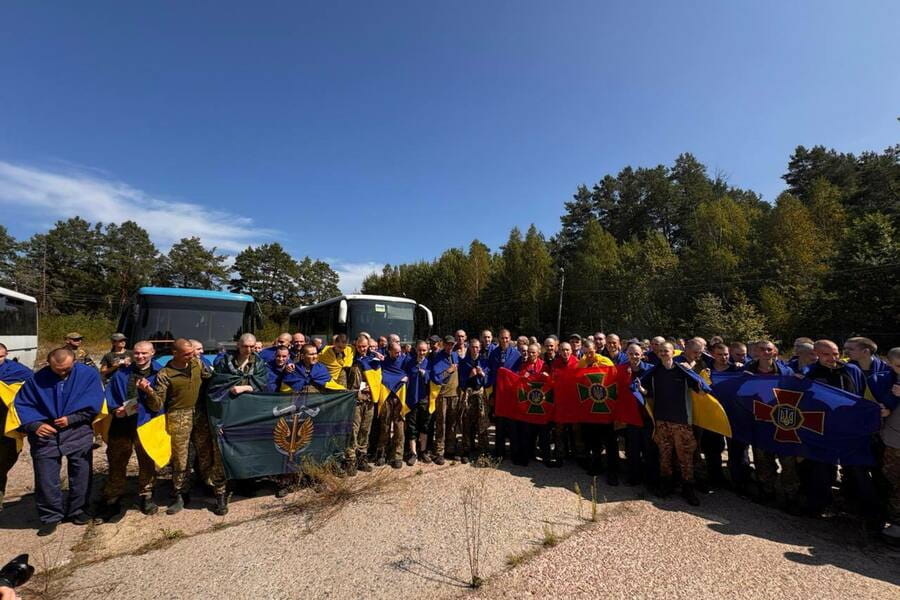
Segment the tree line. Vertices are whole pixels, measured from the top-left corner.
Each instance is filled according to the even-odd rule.
[[[820,146],[795,148],[783,177],[787,187],[772,204],[753,191],[734,187],[721,175],[710,176],[705,166],[689,153],[679,155],[671,166],[625,167],[617,175],[607,174],[592,185],[579,185],[570,201],[565,201],[560,230],[548,239],[533,225],[523,234],[516,226],[496,253],[476,239],[466,248],[450,248],[435,260],[388,266],[364,280],[363,293],[409,296],[434,309],[438,331],[505,326],[517,332],[540,334],[556,332],[560,295],[562,299],[562,333],[606,330],[629,336],[719,334],[736,341],[768,336],[787,341],[801,335],[842,339],[855,334],[870,336],[884,346],[900,345],[900,144],[880,152],[842,153]]]
[[[122,305],[139,287],[150,285],[218,290],[222,289],[254,295],[268,319],[282,323],[292,307],[320,301],[339,294],[337,273],[325,262],[307,257],[297,261],[278,243],[249,247],[238,254],[230,267],[226,255],[203,245],[198,237],[183,238],[164,253],[157,248],[146,231],[133,221],[116,224],[91,223],[78,217],[58,221],[48,232],[36,234],[24,241],[17,241],[0,224],[0,285],[36,296],[41,314],[52,315],[83,313],[116,318]]]

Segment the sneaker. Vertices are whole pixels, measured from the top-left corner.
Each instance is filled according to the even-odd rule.
[[[393,459],[395,460],[390,461],[390,466],[394,469],[398,469],[402,468],[404,462],[399,459]]]
[[[42,537],[52,535],[56,530],[58,526],[58,522],[51,522],[49,523],[43,523],[37,531],[37,535]]]
[[[407,466],[411,467],[415,465],[417,461],[417,457],[415,454],[411,454],[407,459],[406,462]]]
[[[441,455],[437,455],[433,460],[434,464],[439,465],[439,466],[445,464],[445,458]]]

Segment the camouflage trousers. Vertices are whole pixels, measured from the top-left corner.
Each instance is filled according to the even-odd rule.
[[[212,486],[216,495],[225,494],[227,487],[227,483],[219,445],[210,427],[207,413],[205,409],[197,409],[195,412],[194,423],[191,437],[196,453],[198,469],[206,484]]]
[[[900,523],[900,449],[896,448],[884,447],[882,472],[884,477],[890,485],[891,489],[891,493],[888,499],[888,513],[891,519],[896,523]]]
[[[776,491],[776,482],[778,478],[778,466],[776,462],[776,457],[781,469],[781,486],[787,499],[795,499],[800,490],[800,480],[798,470],[799,459],[795,456],[783,456],[753,446],[753,460],[756,477],[762,492],[768,495],[774,495]]]
[[[467,453],[476,450],[476,437],[477,439],[477,449],[485,454],[488,450],[489,409],[483,389],[478,389],[466,389],[462,393],[460,402],[465,412],[462,434],[461,453]]]
[[[380,433],[378,447],[378,453],[388,461],[396,459],[402,460],[403,455],[405,420],[402,414],[401,401],[393,394],[387,399],[382,401],[379,408]]]
[[[348,460],[355,460],[357,456],[367,454],[368,450],[370,430],[372,425],[375,408],[375,404],[370,400],[363,400],[357,399],[353,418],[352,427],[351,438],[346,451],[346,456]]]
[[[466,418],[466,407],[461,396],[445,396],[438,399],[439,403],[443,399],[444,415],[442,431],[442,435],[438,435],[438,426],[439,422],[437,417],[435,423],[435,447],[437,455],[446,454],[454,456],[467,451],[464,447],[464,443],[460,443],[459,437],[464,433]]]
[[[120,424],[115,422],[111,425],[107,441],[108,476],[103,491],[103,499],[107,502],[112,502],[120,498],[125,492],[127,477],[127,469],[133,450],[137,455],[139,471],[138,478],[138,494],[142,497],[151,497],[156,479],[156,468],[154,463],[141,446],[136,429],[128,424]]]
[[[657,421],[652,440],[657,444],[659,451],[659,458],[660,476],[665,477],[671,477],[673,472],[672,457],[673,451],[676,456],[679,464],[682,481],[689,482],[694,482],[694,453],[697,447],[697,442],[691,425],[662,421]]]
[[[0,497],[4,496],[6,490],[8,474],[15,464],[19,454],[16,441],[14,439],[4,436],[0,441]]]
[[[189,492],[189,450],[192,434],[194,427],[195,409],[182,409],[166,411],[166,429],[171,438],[171,444],[172,452],[171,461],[173,493],[182,494]]]

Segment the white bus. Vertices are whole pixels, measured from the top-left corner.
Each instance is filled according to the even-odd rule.
[[[428,336],[433,325],[433,314],[427,307],[409,298],[355,294],[338,296],[311,306],[298,307],[290,312],[289,321],[292,332],[301,332],[310,337],[321,337],[326,344],[331,343],[333,334],[344,333],[352,340],[361,332],[366,332],[376,338],[394,333],[400,336],[402,343],[410,343]]]
[[[38,323],[36,298],[15,291],[0,287],[0,341],[8,348],[8,359],[15,360],[32,369],[37,358],[38,341],[37,330]]]

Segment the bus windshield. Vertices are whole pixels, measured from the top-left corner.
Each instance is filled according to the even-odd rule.
[[[349,300],[348,331],[352,340],[361,332],[364,331],[375,337],[386,336],[391,333],[397,334],[403,342],[414,342],[414,322],[415,304],[409,303],[372,300]]]
[[[142,314],[135,327],[134,340],[145,339],[164,347],[179,337],[196,339],[202,342],[205,349],[213,350],[220,344],[231,347],[244,330],[246,302],[200,298],[165,296],[144,296]]]

